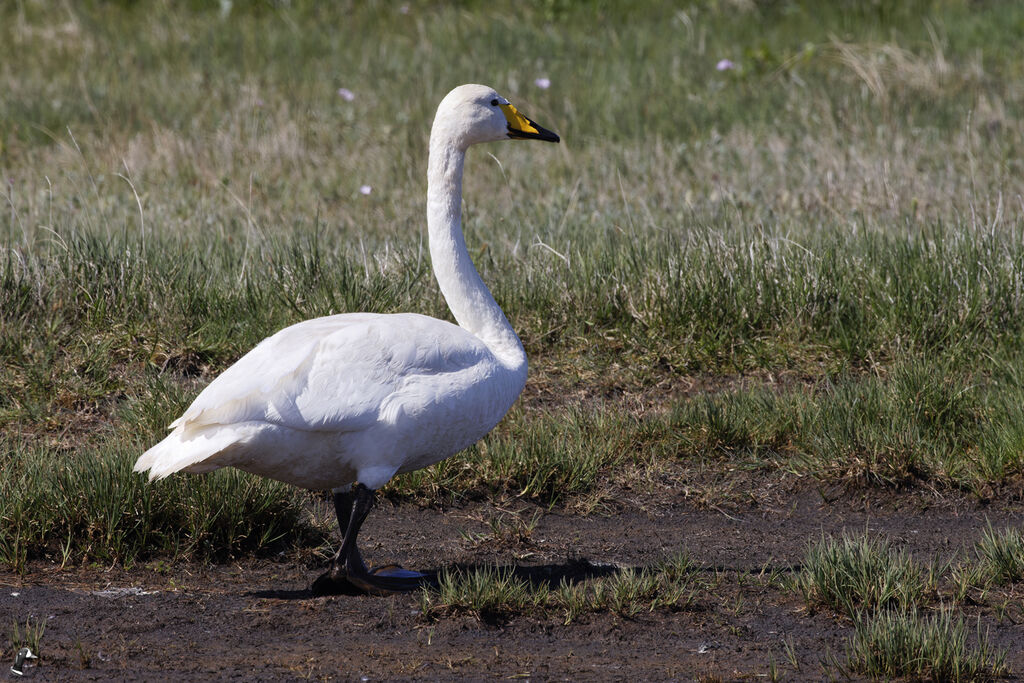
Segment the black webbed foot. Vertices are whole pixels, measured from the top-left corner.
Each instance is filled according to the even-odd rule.
[[[425,586],[436,585],[436,576],[403,569],[396,565],[384,565],[370,569],[366,568],[356,546],[356,536],[374,501],[374,492],[359,483],[349,491],[335,493],[334,501],[339,523],[343,533],[343,542],[332,562],[331,569],[316,579],[311,588],[314,595],[356,595],[361,594],[384,595],[413,591]]]
[[[333,571],[327,571],[316,579],[311,586],[311,590],[314,596],[319,597],[333,595],[360,595],[365,593],[365,591],[352,583],[344,576],[339,577],[335,576]]]
[[[435,575],[403,569],[395,564],[372,568],[358,575],[346,574],[339,575],[332,570],[325,573],[316,579],[310,588],[315,596],[340,595],[386,595],[413,591],[425,586],[435,586],[437,583]]]

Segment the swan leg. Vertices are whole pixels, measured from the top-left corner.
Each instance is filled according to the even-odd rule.
[[[311,588],[312,592],[317,596],[338,594],[355,595],[362,593],[362,590],[347,580],[347,574],[344,570],[345,560],[343,553],[345,549],[345,539],[348,538],[353,509],[355,502],[355,495],[351,487],[344,490],[336,490],[333,494],[333,502],[339,526],[342,536],[342,545],[332,558],[331,569],[316,579]]]
[[[338,490],[333,493],[333,503],[343,540],[348,528],[351,517],[354,504],[354,494],[351,487],[344,490]]]
[[[374,503],[376,492],[360,484],[355,484],[350,491],[336,492],[334,498],[336,512],[343,537],[342,544],[332,561],[331,569],[314,582],[312,590],[315,595],[321,595],[341,593],[350,594],[362,592],[378,595],[383,595],[414,590],[431,581],[431,577],[425,574],[404,570],[394,565],[388,565],[368,570],[357,548],[357,534]]]

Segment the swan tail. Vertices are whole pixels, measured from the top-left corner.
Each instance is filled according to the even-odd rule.
[[[167,437],[140,456],[132,470],[139,473],[148,471],[150,481],[164,478],[176,472],[201,473],[217,469],[223,465],[219,462],[212,462],[216,457],[238,443],[236,435],[227,433],[224,429],[187,430],[183,427],[177,427]]]

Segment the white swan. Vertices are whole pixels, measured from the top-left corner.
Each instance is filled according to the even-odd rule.
[[[559,137],[525,117],[490,87],[470,84],[455,88],[440,102],[431,131],[428,169],[427,218],[431,259],[438,284],[458,325],[416,314],[341,314],[300,322],[264,340],[206,387],[179,419],[170,424],[171,433],[137,460],[135,472],[149,471],[150,481],[180,471],[199,473],[229,466],[309,489],[332,489],[343,542],[328,572],[313,585],[316,593],[343,591],[354,586],[376,593],[413,589],[427,579],[424,575],[401,570],[367,571],[356,546],[356,534],[373,504],[375,491],[399,473],[422,468],[453,455],[479,440],[505,415],[524,387],[528,361],[519,339],[472,264],[461,230],[461,189],[465,153],[471,144],[514,138],[559,142]]]

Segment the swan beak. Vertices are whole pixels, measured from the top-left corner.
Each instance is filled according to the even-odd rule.
[[[561,140],[557,134],[542,127],[523,115],[511,103],[503,103],[499,105],[508,122],[508,137],[514,139],[534,139],[557,143]]]

